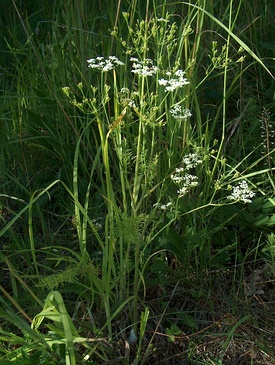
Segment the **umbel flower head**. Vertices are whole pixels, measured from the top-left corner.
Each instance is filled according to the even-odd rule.
[[[110,71],[111,70],[120,65],[124,65],[124,63],[119,60],[116,56],[110,56],[106,59],[103,58],[105,57],[98,57],[87,60],[88,64],[88,67],[91,68],[104,72]]]
[[[252,191],[250,190],[246,181],[244,180],[237,185],[238,186],[233,187],[233,190],[231,194],[227,198],[231,200],[238,201],[240,201],[244,203],[250,203],[253,201],[251,200],[256,194]]]
[[[133,62],[132,67],[132,73],[134,73],[143,76],[152,76],[155,74],[159,71],[158,67],[153,65],[153,61],[151,59],[139,60],[136,58],[132,57],[129,61]]]
[[[182,168],[180,169],[176,169],[176,174],[171,175],[171,178],[174,183],[179,186],[179,189],[177,191],[179,197],[183,197],[191,188],[198,186],[199,182],[198,181],[198,177],[194,175],[188,174],[181,175],[182,172],[184,172],[184,169]]]
[[[196,153],[191,153],[183,157],[183,161],[184,167],[186,170],[191,170],[189,169],[195,168],[195,167],[203,162],[199,155]]]
[[[192,116],[192,115],[189,109],[183,109],[180,105],[176,105],[170,109],[170,112],[173,117],[177,120],[186,120],[190,117]]]
[[[185,73],[184,71],[179,69],[179,70],[176,71],[173,78],[169,78],[167,79],[162,78],[158,81],[159,83],[159,85],[161,85],[165,86],[165,90],[166,92],[173,91],[186,85],[190,83],[187,79],[187,78],[184,77]],[[167,77],[171,76],[171,73],[170,72],[166,72]]]
[[[202,161],[197,153],[191,153],[186,155],[185,155],[183,159],[183,166],[180,167],[175,169],[175,174],[171,174],[171,179],[179,188],[177,191],[179,197],[183,197],[190,189],[199,185],[198,177],[195,175],[190,174],[189,171],[193,168],[202,163]]]

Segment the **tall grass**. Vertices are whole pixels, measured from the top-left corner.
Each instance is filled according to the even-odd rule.
[[[17,343],[14,327],[20,327],[25,337],[20,344],[24,352],[2,350],[2,359],[13,360],[35,356],[49,365],[64,361],[68,364],[109,362],[117,356],[108,349],[107,342],[112,345],[121,335],[126,342],[125,356],[121,356],[122,363],[146,363],[154,351],[146,334],[146,330],[154,321],[148,298],[148,291],[161,287],[167,292],[170,284],[176,288],[175,275],[169,268],[170,259],[175,257],[187,278],[191,274],[199,278],[214,269],[240,264],[253,252],[258,251],[259,240],[271,232],[274,225],[273,128],[272,121],[274,96],[270,91],[274,76],[274,65],[268,50],[271,44],[263,20],[261,38],[256,37],[257,17],[249,1],[212,3],[208,1],[186,2],[141,1],[95,2],[78,2],[71,0],[50,5],[43,2],[23,5],[14,1],[10,5],[10,17],[1,19],[1,29],[7,24],[8,31],[2,46],[5,51],[2,55],[1,168],[1,260],[5,268],[0,289],[4,296],[1,312],[4,321],[2,338],[5,343]],[[168,300],[158,315],[161,319],[153,330],[164,325]],[[33,325],[22,325],[22,317],[11,312],[11,305]],[[245,315],[228,334],[227,346],[239,324],[247,320]],[[267,22],[268,12],[264,6],[258,9]],[[172,340],[177,328],[167,331]],[[81,316],[89,321],[89,326],[80,320]],[[70,316],[79,322],[78,330]],[[259,51],[266,49],[265,60]],[[9,322],[13,329],[8,336]],[[186,313],[185,320],[193,323]],[[158,276],[163,279],[164,284],[158,282]],[[264,135],[258,132],[265,127]]]

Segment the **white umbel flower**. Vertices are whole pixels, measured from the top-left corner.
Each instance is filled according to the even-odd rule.
[[[162,78],[158,81],[159,85],[165,86],[165,90],[166,92],[173,91],[186,85],[190,83],[184,76],[185,74],[183,70],[177,70],[173,78],[167,79]],[[169,76],[170,76],[170,72],[167,72],[166,75]]]
[[[242,180],[237,186],[233,187],[233,190],[231,194],[227,198],[234,201],[240,201],[244,203],[250,203],[253,201],[251,200],[256,194],[252,191],[250,190],[246,181],[244,180]]]
[[[106,72],[111,70],[120,65],[124,65],[124,63],[119,60],[116,56],[110,56],[106,59],[103,58],[105,57],[98,57],[87,60],[89,69],[90,68],[92,68],[99,71]]]
[[[192,116],[192,115],[189,109],[183,109],[180,105],[176,105],[170,109],[170,112],[173,117],[178,120],[186,120],[190,117]]]
[[[141,76],[147,77],[148,76],[152,76],[158,72],[159,70],[157,66],[154,66],[153,62],[151,59],[147,59],[143,60],[142,61],[132,57],[129,61],[133,62],[132,67],[132,73],[137,74]]]

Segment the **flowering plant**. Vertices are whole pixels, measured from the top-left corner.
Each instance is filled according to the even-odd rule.
[[[175,72],[174,77],[166,79],[162,78],[158,81],[159,83],[159,85],[165,86],[165,90],[166,92],[173,91],[184,86],[189,84],[190,83],[187,79],[185,76],[184,78],[185,72],[182,70],[179,69]],[[166,72],[166,75],[170,77],[172,75],[170,71]]]
[[[227,197],[229,200],[238,201],[245,203],[250,203],[253,201],[251,200],[256,194],[252,191],[250,190],[246,181],[244,180],[242,180],[239,184],[233,187],[233,190],[231,194]]]
[[[106,60],[105,58],[100,56],[101,57],[92,58],[87,60],[88,64],[88,67],[99,71],[106,72],[110,71],[111,70],[120,65],[124,65],[124,63],[119,60],[116,56],[109,56]]]

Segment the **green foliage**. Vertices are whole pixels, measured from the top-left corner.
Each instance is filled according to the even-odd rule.
[[[4,267],[0,289],[6,301],[2,300],[0,336],[4,344],[0,349],[1,363],[65,364],[112,362],[144,364],[154,352],[152,342],[156,332],[161,329],[173,345],[184,327],[198,330],[195,318],[183,309],[177,317],[177,323],[157,324],[149,341],[147,331],[154,321],[153,312],[147,302],[148,291],[161,289],[165,292],[175,283],[179,272],[169,263],[172,256],[183,269],[180,278],[186,275],[202,278],[205,273],[243,263],[252,252],[274,267],[274,134],[274,47],[269,28],[272,24],[271,5],[253,4],[247,0],[235,2],[199,0],[195,2],[149,1],[67,1],[63,2],[3,1],[10,12],[0,15],[0,29],[5,36],[1,42],[0,195],[1,240],[0,263]],[[126,338],[126,355],[115,359],[108,348],[125,329],[131,329],[132,339]],[[108,338],[109,343],[84,339],[86,331]],[[76,308],[81,308],[83,318],[89,318],[92,330],[78,317],[76,326],[69,313],[81,316]],[[202,300],[201,290],[191,289],[193,299]],[[226,340],[226,348],[237,328],[233,327]],[[42,304],[41,292],[47,292],[42,311],[37,310]],[[171,301],[166,299],[165,309]]]
[[[169,341],[174,342],[175,340],[175,336],[177,336],[181,334],[181,330],[175,325],[170,326],[172,327],[166,329],[167,333],[167,334],[169,337]]]

